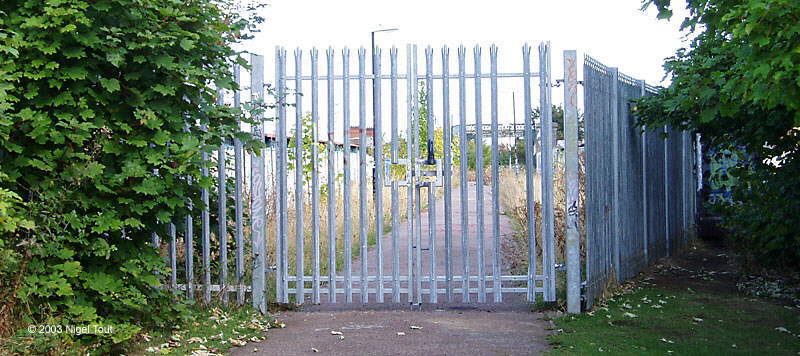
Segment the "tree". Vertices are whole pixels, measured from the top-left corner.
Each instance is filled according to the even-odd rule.
[[[303,114],[302,129],[302,158],[301,156],[302,166],[303,184],[308,186],[312,178],[314,166],[327,159],[327,151],[324,144],[316,141],[313,135],[313,127],[314,123],[310,113]],[[296,127],[288,142],[287,161],[289,170],[294,170],[296,162],[297,132]],[[317,145],[318,154],[316,162],[312,160],[312,153],[313,145]]]
[[[796,228],[800,222],[800,162],[797,154],[800,149],[800,20],[800,2],[793,0],[757,0],[745,2],[730,0],[690,0],[686,3],[689,13],[680,26],[689,35],[693,35],[689,48],[678,50],[674,56],[667,59],[664,66],[673,83],[657,95],[637,100],[635,108],[642,124],[651,125],[668,124],[675,128],[700,132],[707,144],[718,149],[743,149],[751,159],[740,161],[739,166],[731,171],[737,181],[731,202],[716,207],[723,215],[724,223],[746,251],[762,262],[800,263],[800,236]],[[654,4],[659,11],[659,18],[669,19],[672,15],[670,0],[646,0],[643,8]]]
[[[13,192],[22,199],[31,228],[4,232],[0,246],[13,249],[22,261],[14,271],[0,271],[1,275],[15,274],[18,283],[0,279],[3,306],[17,306],[11,310],[3,308],[0,331],[7,332],[6,318],[17,316],[29,323],[101,325],[114,327],[113,335],[61,335],[67,344],[110,345],[126,341],[144,327],[169,325],[185,315],[185,304],[175,302],[169,293],[159,288],[158,274],[165,275],[164,261],[148,243],[152,232],[162,232],[167,222],[187,214],[188,201],[200,208],[199,187],[211,187],[211,179],[200,174],[202,167],[212,164],[201,160],[201,152],[209,153],[225,139],[237,135],[251,150],[264,144],[238,132],[239,111],[215,105],[216,89],[235,89],[231,68],[235,61],[245,64],[230,45],[251,35],[255,12],[240,13],[231,2],[218,0],[158,1],[106,0],[80,1],[7,0],[0,3],[0,164],[10,179],[0,181],[0,190]],[[48,353],[47,344],[38,345],[44,349],[23,349],[22,353]]]
[[[428,148],[427,142],[428,140],[428,131],[427,120],[428,116],[427,103],[427,93],[424,83],[420,83],[418,94],[418,117],[413,120],[419,127],[419,133],[414,143],[418,146],[419,152],[421,158],[427,158]],[[435,128],[433,137],[434,155],[436,159],[444,159],[444,132],[442,128]],[[451,154],[453,165],[459,165],[461,155],[459,143],[458,132],[451,131]],[[399,137],[398,144],[398,158],[407,158],[407,140],[403,137]],[[391,157],[391,140],[384,140],[383,153],[386,158]]]
[[[552,105],[552,121],[554,125],[555,135],[556,140],[564,140],[564,110],[562,106]],[[585,131],[583,123],[583,114],[579,112],[578,115],[578,140],[581,141],[584,139],[584,133]],[[540,108],[537,107],[532,109],[531,113],[533,122],[538,123],[540,116]]]

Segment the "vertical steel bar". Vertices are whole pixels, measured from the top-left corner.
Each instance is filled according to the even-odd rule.
[[[275,208],[274,215],[276,232],[275,245],[275,283],[276,301],[283,302],[283,297],[283,250],[282,235],[286,232],[280,228],[281,199],[280,198],[273,205]],[[275,83],[276,107],[276,116],[278,116],[274,122],[273,130],[277,133],[278,121],[285,120],[285,99],[286,95],[284,86],[285,68],[283,64],[282,48],[276,47],[275,71],[276,76]],[[262,150],[263,154],[269,154],[272,160],[272,154],[281,166],[281,154],[279,140],[275,138],[271,152],[267,153],[268,149]],[[279,183],[280,179],[276,174],[269,180],[273,185],[273,190],[279,198],[280,193]],[[266,216],[268,213],[266,204],[265,203],[263,216]],[[256,162],[251,160],[251,173]],[[266,176],[264,182],[259,185],[267,185]],[[265,259],[268,250],[264,249]],[[256,187],[251,187],[251,191],[255,191]],[[266,237],[266,221],[264,227]],[[264,143],[268,142],[265,136]],[[251,243],[252,246],[255,250],[255,246]]]
[[[243,284],[244,272],[244,227],[242,194],[244,178],[243,155],[243,149],[242,142],[235,135],[233,139],[234,145],[234,157],[235,183],[234,199],[235,218],[236,266],[237,302],[238,306],[244,304],[245,292],[245,288]],[[240,108],[240,96],[239,87],[241,78],[240,73],[240,67],[237,63],[234,67],[234,77],[236,85],[236,89],[234,92],[234,108]],[[241,127],[241,123],[237,121],[237,134]]]
[[[335,137],[334,104],[334,62],[335,54],[334,49],[330,48],[326,51],[327,59],[327,139],[326,143],[328,159],[327,170],[328,204],[328,229],[327,234],[329,251],[328,256],[328,298],[331,303],[336,302],[336,216],[335,212],[336,202],[336,187],[335,178],[336,154],[334,138]]]
[[[467,303],[470,301],[469,284],[469,238],[470,234],[468,220],[469,216],[468,181],[467,174],[468,168],[468,140],[466,128],[466,82],[465,78],[466,67],[465,63],[466,49],[463,45],[458,47],[458,60],[459,114],[460,140],[460,153],[461,155],[459,164],[460,174],[460,206],[461,228],[462,276],[462,302]]]
[[[412,44],[406,45],[406,55],[407,59],[406,74],[407,93],[406,97],[407,123],[406,152],[408,160],[407,174],[408,178],[407,193],[407,218],[408,222],[407,227],[408,245],[407,270],[409,279],[407,284],[408,294],[407,294],[409,303],[415,303],[414,258],[413,259],[415,247],[414,232],[415,219],[414,212],[414,181],[412,174],[414,167],[414,139],[415,135],[414,124],[416,120],[413,101],[414,95],[416,88],[415,80],[412,79],[413,75]]]
[[[250,213],[251,229],[251,241],[253,265],[252,280],[252,297],[253,307],[266,314],[265,278],[266,266],[266,219],[265,208],[266,204],[265,181],[265,170],[264,149],[259,153],[251,153],[251,209]],[[263,83],[264,69],[264,57],[252,53],[251,58],[252,71],[251,76],[251,103],[261,103],[264,99]],[[255,139],[263,142],[264,138],[263,123],[259,123],[251,126],[251,132]],[[280,70],[279,48],[276,52],[276,75],[279,79],[283,75]],[[278,102],[279,117],[283,106]],[[262,115],[257,113],[256,120],[262,120]],[[279,85],[278,92],[283,92]]]
[[[416,196],[418,200],[415,204],[416,212],[415,216],[416,220],[416,224],[415,225],[416,229],[414,237],[415,251],[415,273],[416,295],[415,304],[420,305],[422,302],[422,271],[421,262],[422,258],[421,249],[422,232],[421,225],[422,227],[421,210],[421,199],[422,195],[421,190],[421,185],[416,185]]]
[[[688,131],[681,131],[681,172],[682,182],[681,186],[682,196],[681,208],[682,214],[682,231],[681,236],[683,236],[682,242],[683,246],[686,246],[688,239],[688,215],[689,211],[688,206],[690,185],[689,180],[690,172],[689,174],[688,160],[689,138]]]
[[[206,304],[210,304],[211,298],[211,290],[210,253],[210,224],[209,201],[209,191],[204,186],[201,190],[201,199],[203,206],[201,212],[201,240],[202,248],[201,252],[202,256],[204,293],[203,299]],[[204,146],[201,153],[202,161],[201,175],[205,178],[209,177],[209,169],[208,167],[209,155],[207,151],[208,147]],[[208,128],[204,125],[201,125],[201,130],[205,132]]]
[[[276,190],[278,198],[275,215],[276,237],[275,257],[277,270],[275,275],[276,297],[276,301],[283,302],[283,291],[284,285],[282,282],[284,278],[283,274],[284,270],[283,265],[284,261],[283,240],[283,236],[286,232],[282,227],[280,223],[280,214],[284,211],[281,198],[282,192],[279,183],[281,179],[276,173],[275,192]],[[284,82],[285,72],[284,74],[285,66],[283,62],[283,48],[276,46],[276,57],[275,61],[276,69],[275,89],[276,99],[276,110],[277,118],[274,125],[274,130],[278,130],[278,121],[285,122],[285,98],[286,96]],[[284,163],[281,156],[282,152],[279,138],[273,142],[273,151],[275,154],[279,167],[283,167]],[[257,187],[251,177],[251,181],[254,185],[251,189],[252,193],[267,183],[265,178],[263,182],[259,182]],[[266,203],[263,208],[265,212],[260,215],[267,216]],[[251,160],[251,168],[256,165],[255,161]],[[261,150],[265,155],[268,150]],[[263,252],[266,258],[266,248]],[[266,222],[264,224],[264,230],[266,230]],[[265,142],[267,138],[262,138]],[[255,244],[253,248],[255,251]]]
[[[186,288],[187,296],[190,300],[194,298],[194,289],[193,244],[194,237],[193,236],[193,219],[192,215],[193,211],[193,204],[190,198],[186,206],[189,213],[185,218],[185,234],[184,238],[185,254],[185,266]],[[187,176],[187,183],[190,187],[192,184],[192,180],[191,176]]]
[[[436,205],[435,184],[429,181],[428,186],[428,233],[429,241],[428,246],[429,250],[430,264],[429,279],[430,277],[429,288],[430,292],[429,299],[430,303],[437,303],[438,299],[437,286],[436,239]],[[434,112],[433,97],[433,82],[432,78],[433,74],[433,50],[430,46],[425,49],[426,68],[425,87],[426,87],[427,139],[427,160],[426,164],[435,164],[435,147],[434,143],[435,131],[435,127],[433,117]]]
[[[580,241],[578,224],[580,207],[578,205],[579,194],[578,139],[577,96],[577,56],[575,50],[566,50],[564,54],[564,76],[565,80],[564,91],[564,122],[565,156],[566,198],[565,204],[566,218],[566,254],[567,276],[567,312],[572,313],[580,313],[581,309],[580,300],[580,285],[581,281],[580,258]]]
[[[226,183],[227,175],[226,152],[227,148],[227,144],[223,141],[220,146],[217,159],[218,201],[218,236],[220,252],[220,283],[223,304],[227,305],[228,301],[228,257],[227,208],[227,187]],[[217,105],[224,106],[224,98],[222,90],[217,90]]]
[[[304,289],[305,285],[304,280],[305,271],[304,266],[304,240],[305,236],[304,211],[305,199],[303,194],[304,176],[305,169],[303,157],[303,147],[305,143],[303,135],[304,125],[302,107],[303,92],[302,85],[302,49],[296,49],[295,54],[295,124],[294,140],[295,172],[295,239],[296,237],[295,256],[296,279],[295,286],[295,303],[303,303],[305,295]]]
[[[622,232],[620,224],[622,219],[620,209],[621,204],[620,197],[620,157],[620,123],[619,100],[619,73],[617,68],[611,68],[611,91],[610,95],[611,113],[611,141],[612,155],[611,159],[612,163],[612,199],[613,203],[612,222],[613,249],[612,255],[616,280],[620,282],[621,270],[620,260],[621,246],[620,240]]]
[[[670,182],[669,177],[670,173],[669,168],[670,167],[669,160],[669,143],[670,137],[668,136],[663,140],[664,150],[664,157],[663,155],[664,163],[664,184],[663,189],[664,193],[665,219],[665,227],[666,253],[667,257],[671,256],[671,234],[672,232],[670,226],[670,191],[669,186]],[[668,126],[664,125],[663,130],[665,136],[669,134]]]
[[[312,180],[312,213],[312,240],[313,250],[312,265],[313,269],[312,280],[312,303],[316,304],[320,303],[320,239],[320,223],[319,204],[320,198],[319,175],[319,164],[318,160],[319,152],[319,144],[320,140],[318,131],[319,127],[318,88],[318,50],[313,48],[310,55],[311,61],[311,96],[312,144],[311,148]]]
[[[176,248],[177,244],[176,227],[174,223],[170,221],[167,226],[168,230],[168,234],[170,238],[169,250],[170,270],[170,287],[173,293],[176,293],[177,289],[177,254]]]
[[[349,71],[349,49],[344,48],[342,52],[343,66],[343,150],[343,175],[344,179],[343,190],[343,215],[344,224],[343,228],[344,232],[344,253],[345,293],[345,298],[347,303],[352,303],[352,241],[351,218],[351,183],[350,160],[351,156],[350,129],[350,94]]]
[[[443,174],[444,196],[445,252],[446,295],[448,303],[453,303],[453,276],[452,259],[453,255],[452,251],[453,247],[452,240],[452,163],[453,159],[451,151],[452,140],[450,110],[449,75],[449,47],[442,47],[442,75],[443,79],[442,90],[443,95],[442,100],[443,109],[442,113],[443,117],[443,155],[444,161]]]
[[[695,186],[692,197],[693,204],[692,205],[692,219],[694,232],[697,233],[697,225],[698,199],[697,193],[703,188],[703,153],[702,138],[700,133],[696,133],[695,136],[694,166],[696,170],[694,180]]]
[[[648,149],[647,140],[647,127],[642,125],[641,142],[641,157],[642,201],[642,208],[643,250],[646,267],[649,265],[649,236],[648,189],[648,167],[647,163],[648,157],[647,153]],[[641,80],[639,84],[640,88],[639,97],[645,97],[645,81]]]
[[[542,143],[542,156],[541,160],[542,166],[542,229],[545,249],[543,263],[543,270],[545,274],[545,301],[555,301],[555,281],[554,230],[554,208],[553,185],[553,152],[554,140],[552,120],[552,96],[550,55],[550,42],[540,44],[540,88],[541,104],[540,102],[542,133],[541,137]]]
[[[502,302],[502,287],[500,277],[500,241],[499,216],[500,202],[499,197],[500,193],[499,178],[499,165],[498,148],[499,144],[498,123],[497,67],[497,47],[493,44],[490,48],[490,78],[491,100],[490,104],[491,122],[491,166],[492,172],[491,176],[492,204],[492,233],[493,237],[492,254],[493,298],[495,303]]]
[[[365,50],[363,47],[358,50],[358,87],[359,121],[358,132],[359,136],[358,140],[359,156],[359,228],[360,246],[359,250],[360,254],[360,280],[359,282],[361,303],[368,303],[367,284],[367,254],[368,250],[367,231],[368,219],[367,207],[368,203],[367,196],[368,187],[367,186],[366,167],[367,163],[366,126],[366,95],[365,62]]]
[[[384,286],[383,253],[382,239],[383,231],[383,197],[382,193],[383,181],[383,173],[382,169],[383,156],[381,104],[381,79],[375,79],[373,81],[374,115],[373,122],[374,163],[373,170],[375,177],[373,177],[375,196],[376,251],[377,253],[377,302],[384,303]],[[378,48],[374,48],[373,56],[373,71],[376,78],[380,78],[381,70],[381,50]]]
[[[525,44],[523,48],[523,72],[524,110],[525,116],[524,121],[525,127],[524,131],[525,149],[526,199],[527,216],[535,216],[535,195],[534,176],[535,172],[534,163],[535,159],[534,144],[535,137],[533,129],[531,100],[530,65],[530,55],[531,49],[529,45]],[[536,219],[527,219],[528,264],[527,279],[527,302],[531,303],[535,301],[535,280],[537,265],[535,235],[536,237],[536,227],[535,223]]]
[[[276,175],[278,179],[278,216],[277,237],[280,247],[280,271],[277,275],[280,280],[280,296],[279,301],[285,303],[289,303],[288,278],[289,271],[288,260],[288,237],[289,233],[288,226],[288,198],[287,179],[288,157],[287,136],[286,127],[288,118],[286,114],[286,101],[287,97],[286,88],[286,50],[282,48],[278,50],[280,59],[278,62],[281,67],[276,71],[282,75],[277,82],[278,96],[278,116],[276,124],[277,126],[278,155]]]
[[[391,183],[391,213],[392,275],[392,300],[395,304],[400,302],[400,254],[398,242],[399,226],[399,199],[398,182],[390,175]],[[397,58],[398,52],[397,48],[393,47],[390,50],[390,110],[391,132],[391,162],[392,166],[398,164],[399,152],[398,148],[399,138],[398,109],[398,67]]]
[[[483,149],[483,131],[482,116],[481,93],[481,50],[480,46],[475,46],[474,50],[475,84],[475,121],[476,131],[475,136],[476,168],[476,202],[478,258],[477,266],[478,278],[478,303],[486,303],[486,296],[484,242],[484,213],[483,204],[484,200],[483,187],[484,164]]]
[[[417,46],[413,44],[412,51],[412,72],[410,76],[413,84],[411,101],[413,118],[413,133],[411,136],[413,151],[411,158],[411,168],[416,171],[417,160],[420,155],[420,126],[419,94],[417,86],[418,84],[418,61]],[[416,294],[415,303],[419,305],[422,301],[422,269],[421,265],[422,257],[421,253],[422,247],[421,243],[422,233],[421,228],[422,224],[421,217],[421,190],[419,184],[415,182],[416,187],[415,192],[416,196],[413,204],[416,208],[416,221],[414,225],[416,230],[413,236],[415,255],[414,263],[415,267],[415,278],[414,276]]]

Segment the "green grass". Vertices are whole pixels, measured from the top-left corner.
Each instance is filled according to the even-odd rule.
[[[784,306],[762,299],[754,299],[735,294],[710,291],[699,292],[689,288],[675,290],[652,287],[637,287],[632,290],[611,298],[606,305],[591,313],[555,319],[557,333],[549,338],[555,347],[549,355],[585,355],[602,354],[625,355],[657,354],[664,355],[751,355],[755,353],[766,355],[800,355],[800,316],[797,308]],[[775,328],[786,328],[790,333],[781,332]]]
[[[215,353],[223,353],[233,347],[261,341],[266,338],[265,332],[268,328],[283,327],[283,324],[276,321],[268,316],[264,316],[253,310],[249,304],[239,307],[223,308],[219,307],[205,308],[198,307],[185,323],[179,325],[173,330],[155,330],[139,335],[136,341],[126,346],[126,354],[133,355],[187,355],[198,350],[204,350]]]

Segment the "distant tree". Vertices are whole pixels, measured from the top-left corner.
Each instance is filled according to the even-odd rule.
[[[552,105],[552,121],[554,125],[556,140],[564,140],[564,111],[562,106]],[[580,112],[578,112],[578,140],[581,141],[584,139],[585,130],[583,122],[584,120],[584,115]],[[541,111],[539,107],[532,109],[532,116],[533,122],[539,122],[540,120]]]

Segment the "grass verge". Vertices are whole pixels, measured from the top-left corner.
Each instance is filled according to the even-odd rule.
[[[768,355],[800,355],[800,308],[794,301],[757,298],[744,294],[736,289],[737,273],[727,261],[727,254],[723,251],[696,246],[679,257],[661,262],[635,282],[626,284],[613,296],[588,313],[574,316],[565,316],[554,319],[557,331],[550,339],[554,347],[550,355],[584,355],[603,354],[626,355],[656,354],[667,355],[750,355],[758,353]]]

